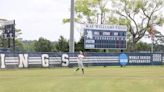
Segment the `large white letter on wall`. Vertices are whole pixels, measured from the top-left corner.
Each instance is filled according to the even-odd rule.
[[[19,66],[17,67],[21,68],[25,67],[26,69],[28,66],[28,54],[24,54],[23,56],[23,54],[19,54]]]
[[[42,66],[45,67],[49,67],[49,58],[48,54],[42,54]]]
[[[62,66],[68,66],[69,64],[69,58],[68,54],[63,54],[62,57]]]
[[[1,62],[1,68],[5,68],[5,54],[0,54]]]

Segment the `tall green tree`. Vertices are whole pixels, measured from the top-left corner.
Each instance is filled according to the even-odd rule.
[[[51,52],[53,48],[52,43],[48,40],[44,38],[40,37],[39,40],[34,43],[34,45],[35,51],[40,52]]]
[[[82,36],[79,41],[75,44],[75,50],[76,52],[81,51],[85,51],[84,46],[84,37]]]
[[[161,32],[157,31],[156,30],[154,37],[154,45],[157,45],[164,44],[164,36]]]
[[[25,49],[22,51],[29,52],[35,52],[35,46],[34,45],[36,41],[34,39],[33,41],[29,40],[29,42],[27,39],[26,41],[22,41],[23,45],[23,49]]]
[[[79,24],[85,24],[89,23],[94,24],[104,24],[106,21],[105,17],[106,17],[108,11],[109,13],[109,9],[107,7],[108,0],[76,0],[75,5],[75,22]],[[75,44],[75,49],[76,51],[83,50],[84,52],[84,48],[83,37],[81,37],[80,41]],[[68,18],[66,18],[62,20],[64,21],[62,22],[66,23],[70,22],[70,19]],[[89,50],[92,51],[98,51],[96,50]]]
[[[23,52],[24,51],[24,47],[22,41],[19,39],[18,38],[15,42],[15,51]]]
[[[128,29],[128,39],[131,45],[130,46],[130,51],[135,51],[136,49],[136,43],[144,36],[146,32],[152,33],[152,26],[157,25],[162,25],[164,22],[164,18],[161,12],[161,8],[163,8],[163,4],[164,4],[163,0],[110,0],[112,1],[106,0],[76,0],[75,5],[75,9],[76,13],[75,16],[75,20],[77,23],[84,24],[89,23],[109,24],[122,25],[126,25]],[[69,19],[64,19],[63,21],[65,22],[69,22]]]
[[[114,22],[118,24],[123,24],[127,25],[128,29],[130,35],[131,49],[133,52],[135,49],[136,43],[144,36],[146,32],[150,32],[151,30],[151,26],[156,25],[162,25],[164,23],[164,19],[162,13],[159,13],[162,11],[160,11],[163,6],[163,0],[113,0],[112,3],[111,13],[111,17],[109,17],[109,23]],[[113,20],[113,21],[110,20],[114,19]]]
[[[155,45],[154,48],[154,52],[162,52],[163,54],[164,50],[164,45]]]
[[[95,23],[97,24],[100,23],[102,24],[105,23],[105,17],[107,12],[109,12],[109,9],[107,7],[108,0],[76,0],[75,5],[75,22],[81,24],[92,23],[90,24]],[[66,19],[63,19],[64,24],[65,23],[70,22],[70,19],[68,18],[64,18]]]
[[[150,52],[151,50],[151,45],[147,43],[143,42],[142,43],[141,41],[137,43],[136,46],[136,50],[139,51],[146,51]]]
[[[69,47],[68,40],[67,40],[62,36],[61,35],[58,41],[55,45],[57,51],[66,52],[70,51],[69,50]]]

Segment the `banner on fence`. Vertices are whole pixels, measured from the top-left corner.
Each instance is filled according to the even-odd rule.
[[[55,53],[26,53],[28,54],[22,53],[1,53],[0,56],[0,67],[1,69],[6,68],[20,68],[37,67],[63,67],[61,66],[68,67],[72,67],[77,65],[77,54],[79,53],[57,53],[53,52]],[[83,60],[84,65],[89,66],[101,66],[120,65],[142,65],[160,65],[164,63],[164,57],[163,53],[123,53],[125,54],[117,53],[90,53],[88,52]]]

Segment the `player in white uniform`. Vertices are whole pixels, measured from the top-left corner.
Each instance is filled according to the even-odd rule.
[[[78,61],[77,59],[78,64],[78,68],[76,70],[77,72],[80,68],[81,69],[83,74],[84,74],[84,66],[82,60],[84,57],[83,53],[82,52],[81,50],[80,53],[78,56]]]

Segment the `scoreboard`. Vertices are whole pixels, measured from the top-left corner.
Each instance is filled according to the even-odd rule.
[[[7,21],[3,24],[4,26],[4,28],[3,35],[5,39],[10,38],[14,38],[15,36],[15,20],[10,20],[12,21]]]
[[[85,25],[84,30],[84,48],[87,49],[126,49],[127,43],[126,39],[127,37],[127,27],[122,25],[101,25],[91,24],[87,24],[89,25]]]

